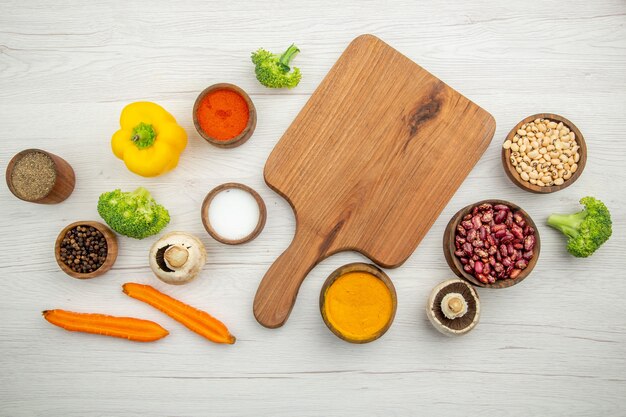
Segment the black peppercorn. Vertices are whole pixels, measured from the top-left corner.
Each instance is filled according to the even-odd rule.
[[[95,271],[100,268],[106,259],[107,249],[107,244],[106,239],[100,231],[93,227],[78,226],[69,230],[61,241],[60,256],[61,261],[74,271],[78,273],[90,273]]]

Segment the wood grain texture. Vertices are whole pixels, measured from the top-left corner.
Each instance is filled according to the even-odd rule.
[[[621,0],[551,2],[445,1],[275,1],[221,2],[73,1],[0,0],[0,166],[4,169],[14,154],[28,147],[44,148],[66,159],[76,171],[76,190],[60,205],[36,205],[17,200],[4,185],[0,187],[0,262],[3,277],[0,297],[0,415],[14,417],[241,416],[457,416],[621,416],[626,414],[626,322],[622,314],[607,314],[607,307],[624,303],[626,262],[626,191],[626,118],[626,4]],[[344,252],[325,259],[308,274],[286,327],[271,331],[259,326],[250,311],[257,286],[268,267],[290,243],[295,231],[294,213],[287,202],[264,184],[261,171],[271,151],[348,43],[360,33],[374,33],[493,114],[498,123],[494,140],[412,255],[400,268],[386,271],[397,289],[398,309],[393,325],[381,340],[365,345],[349,345],[329,332],[319,315],[319,291],[326,277],[343,263],[368,261],[358,253]],[[497,198],[519,203],[536,221],[542,237],[541,259],[524,284],[500,291],[478,289],[482,309],[480,323],[470,334],[449,340],[434,330],[423,312],[433,286],[454,276],[444,259],[440,241],[447,222],[459,208],[485,198]],[[99,219],[95,204],[100,193],[115,188],[130,190],[142,184],[170,211],[172,222],[164,232],[183,230],[199,236],[207,248],[207,264],[196,280],[178,288],[160,282],[149,269],[148,252],[157,235],[141,241],[119,237],[119,257],[108,274],[93,280],[74,280],[57,268],[52,247],[59,231],[74,220]],[[569,189],[539,196],[516,188],[505,175],[500,160],[503,138],[522,117],[543,110],[565,115],[584,133],[590,154],[584,173]],[[134,100],[153,100],[164,106],[189,133],[189,143],[176,170],[148,180],[131,174],[110,151],[109,138],[117,129],[121,108]],[[191,114],[194,100],[203,88],[216,82],[231,82],[247,90],[255,104],[259,120],[253,136],[241,147],[225,150],[210,146],[195,132]],[[264,230],[253,242],[233,247],[217,243],[205,232],[198,211],[208,190],[230,180],[254,187],[267,203],[268,217]],[[158,322],[172,334],[151,346],[64,331],[44,322],[40,311],[53,308],[139,317]],[[575,259],[567,254],[563,237],[543,223],[549,213],[579,210],[579,198],[590,194],[602,199],[613,212],[614,237],[589,259]],[[129,280],[147,283],[221,318],[238,337],[236,346],[212,345],[154,309],[123,295],[120,286]],[[302,84],[290,91],[268,90],[257,83],[249,56],[258,46],[278,51],[294,41],[302,50],[294,62],[303,72]]]
[[[326,257],[345,250],[359,251],[379,265],[389,268],[398,267],[410,256],[461,183],[488,146],[495,131],[495,121],[492,116],[375,36],[361,35],[351,42],[278,143],[265,165],[264,175],[266,183],[288,201],[295,211],[296,232],[293,242],[269,269],[259,286],[254,303],[254,313],[259,323],[270,328],[282,326],[289,316],[301,284],[310,270]],[[458,152],[464,146],[467,152]]]

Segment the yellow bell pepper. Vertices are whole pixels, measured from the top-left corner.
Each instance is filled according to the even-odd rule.
[[[187,135],[184,129],[177,124],[173,116],[156,103],[148,102],[136,102],[128,105],[122,110],[120,121],[120,129],[113,135],[111,143],[113,152],[118,158],[123,160],[128,169],[132,172],[145,177],[154,177],[169,171],[177,166],[180,155],[187,145]]]

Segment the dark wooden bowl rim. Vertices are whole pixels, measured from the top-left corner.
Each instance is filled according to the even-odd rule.
[[[338,268],[330,274],[324,283],[320,292],[319,307],[322,318],[327,327],[338,337],[348,342],[356,344],[362,344],[371,342],[379,338],[385,334],[392,324],[394,320],[397,308],[397,297],[395,288],[389,277],[380,269],[374,265],[358,262],[344,265]],[[352,272],[363,272],[371,274],[383,282],[390,292],[392,299],[392,311],[389,319],[386,325],[380,330],[369,338],[362,340],[357,340],[347,337],[332,325],[326,316],[325,311],[325,298],[327,289],[341,276]]]
[[[456,275],[479,287],[499,289],[509,287],[518,284],[526,278],[533,270],[540,256],[540,239],[539,232],[536,225],[527,212],[515,204],[504,200],[492,199],[490,200],[483,200],[469,205],[459,210],[451,219],[448,223],[444,232],[443,241],[443,249],[445,258],[449,266]],[[472,210],[476,206],[485,203],[494,204],[505,204],[512,208],[513,211],[518,211],[522,212],[526,220],[535,230],[535,235],[536,241],[533,258],[529,262],[528,267],[521,272],[516,279],[497,280],[494,284],[483,284],[472,275],[463,270],[463,266],[454,253],[456,249],[455,244],[455,240],[456,228],[462,218]]]
[[[226,83],[218,83],[205,88],[197,97],[193,107],[193,123],[199,135],[208,142],[218,147],[225,148],[233,148],[244,144],[252,135],[255,129],[257,116],[255,106],[247,93],[242,89],[234,84]],[[218,140],[208,135],[201,127],[197,118],[197,110],[203,98],[208,94],[216,90],[223,90],[221,89],[234,91],[243,97],[248,107],[249,113],[248,123],[244,129],[239,135],[227,140]]]
[[[267,210],[264,202],[260,195],[253,189],[243,184],[231,182],[222,184],[214,188],[206,195],[201,208],[201,216],[203,225],[205,229],[213,238],[219,242],[230,245],[236,245],[250,242],[258,236],[264,228],[267,216]],[[259,208],[259,219],[255,228],[249,235],[242,238],[234,240],[223,237],[217,233],[210,223],[208,210],[212,201],[215,196],[226,189],[241,189],[251,194],[257,203]]]
[[[550,121],[561,122],[576,134],[576,143],[580,146],[578,151],[580,156],[577,171],[567,180],[561,185],[557,185],[541,187],[530,183],[523,180],[510,161],[511,150],[502,148],[501,153],[501,160],[506,174],[512,182],[520,188],[530,192],[544,194],[559,191],[573,184],[581,175],[586,165],[587,155],[587,150],[586,143],[582,134],[575,124],[566,118],[557,114],[547,113],[539,113],[527,117],[516,124],[506,137],[505,140],[512,140],[516,133],[523,124],[533,121],[538,118],[552,120]]]

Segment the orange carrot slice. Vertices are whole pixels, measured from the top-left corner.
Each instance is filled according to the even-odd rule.
[[[45,319],[49,322],[68,331],[75,331],[102,335],[127,339],[132,341],[145,342],[156,341],[166,336],[170,333],[158,324],[151,321],[128,317],[119,317],[101,314],[72,312],[59,309],[47,310],[42,312]]]
[[[171,297],[163,293],[148,285],[133,283],[127,283],[123,285],[123,292],[129,296],[144,302],[156,308],[182,324],[192,331],[197,333],[211,341],[218,343],[233,344],[237,340],[223,323],[204,311],[197,309]]]

